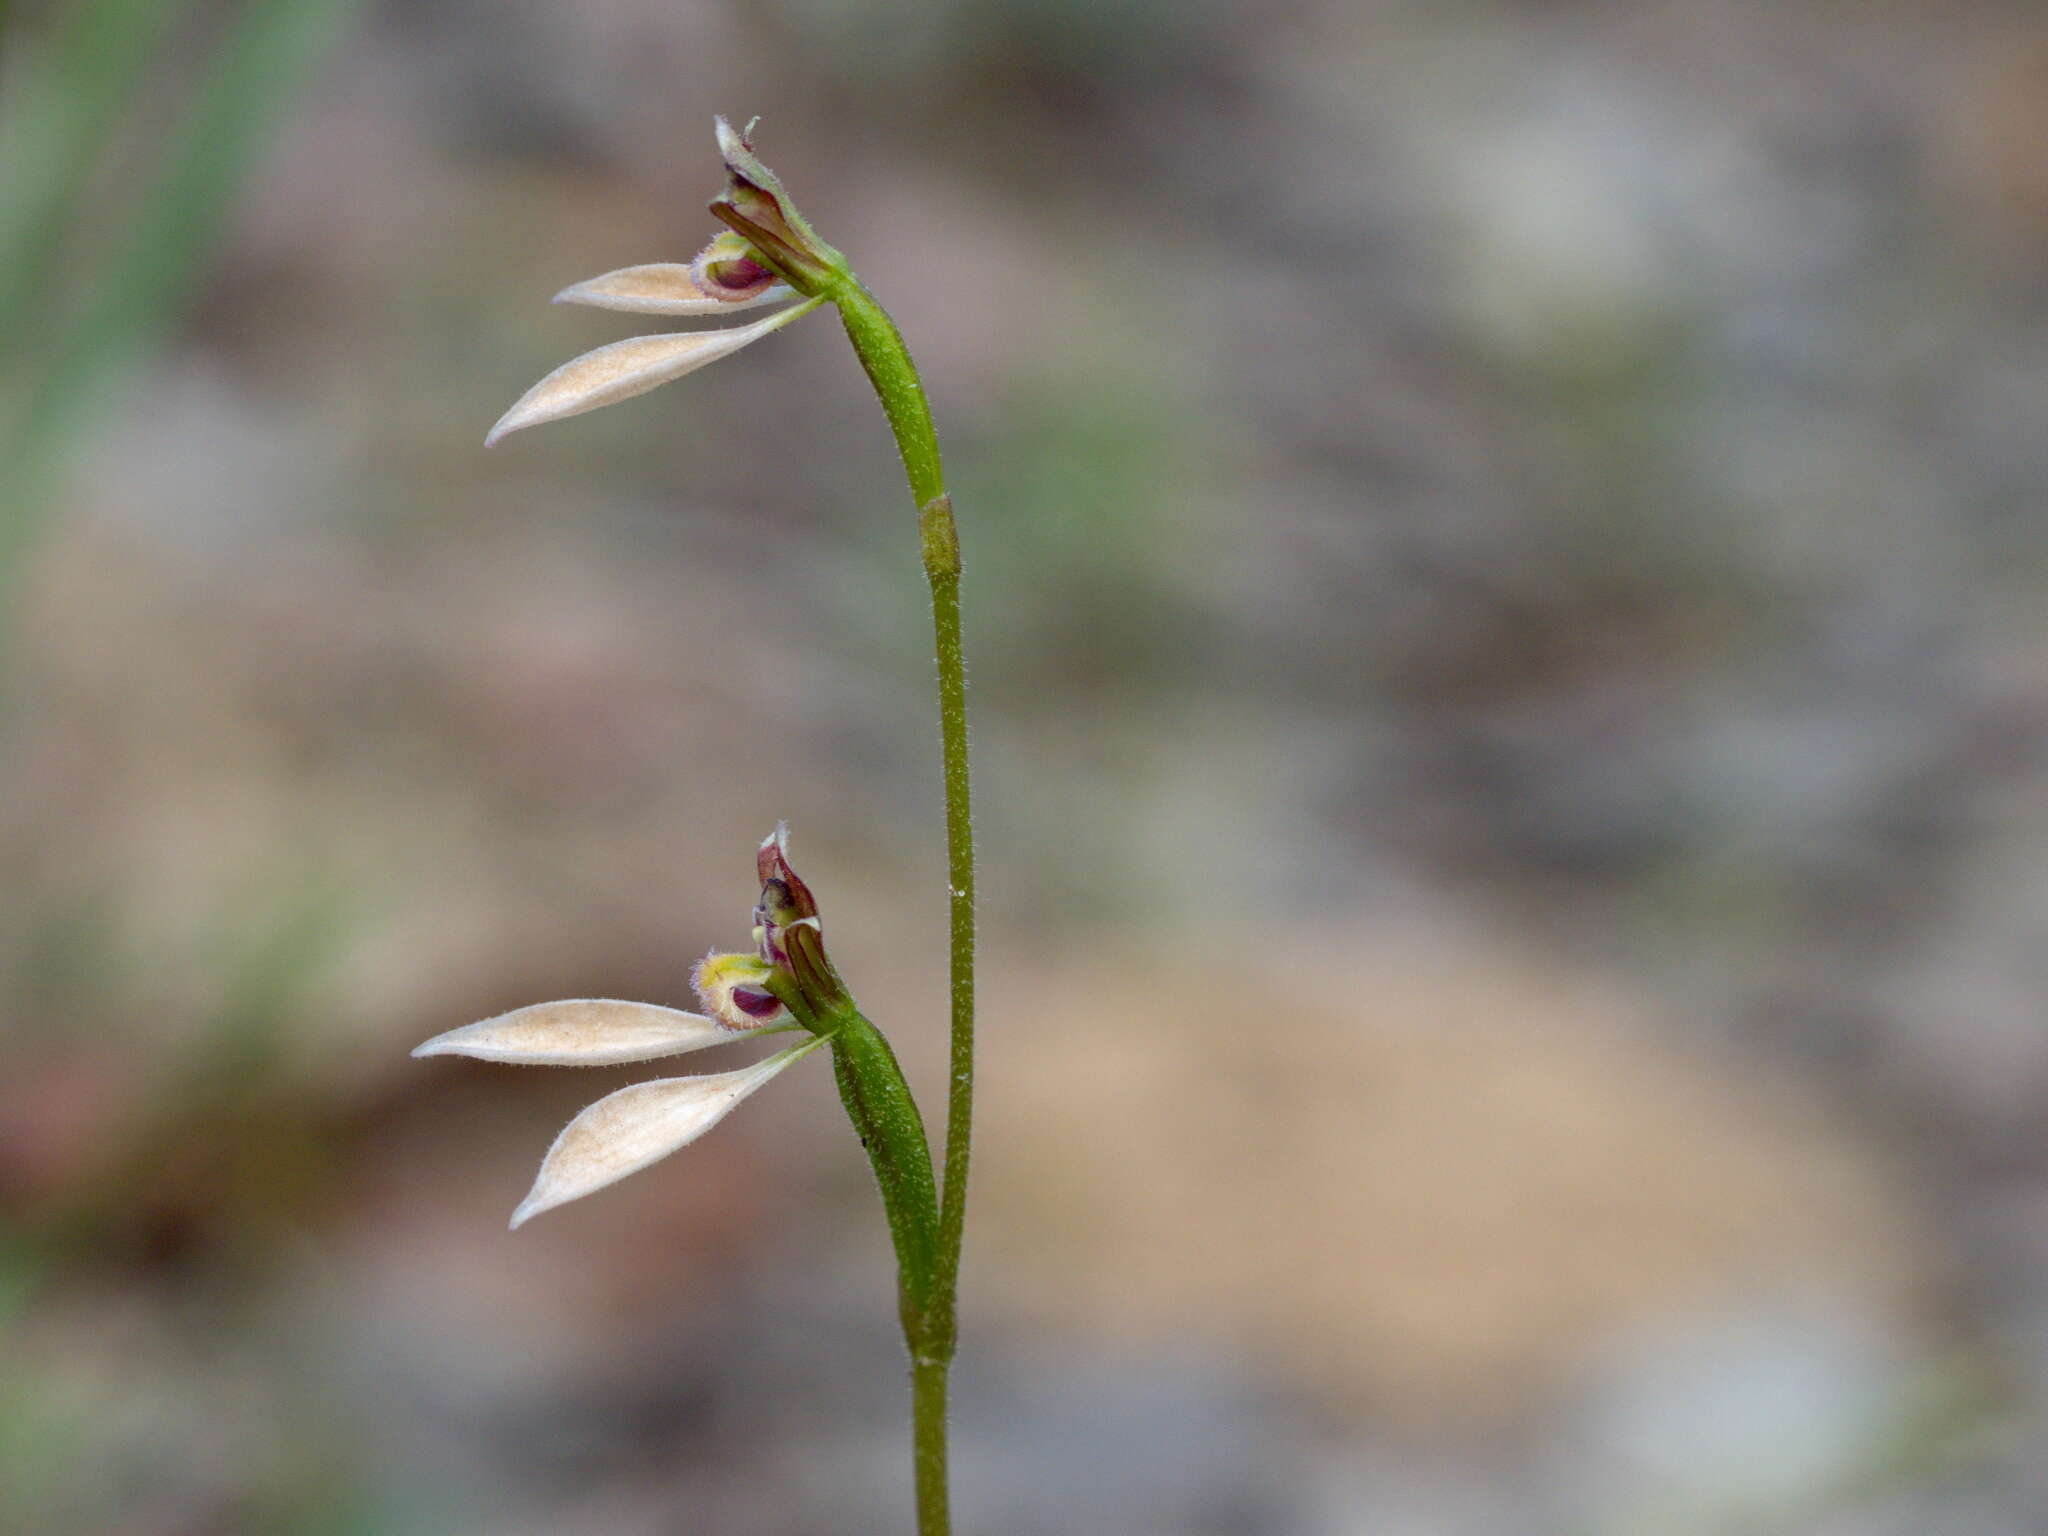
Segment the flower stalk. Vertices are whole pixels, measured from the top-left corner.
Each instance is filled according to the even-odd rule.
[[[883,407],[897,444],[912,498],[919,508],[920,546],[932,607],[948,867],[950,1041],[944,1162],[928,1323],[921,1338],[906,1333],[912,1356],[914,1460],[921,1536],[946,1536],[950,1529],[947,1471],[949,1371],[957,1346],[957,1293],[970,1163],[974,1089],[976,897],[965,665],[960,599],[961,563],[956,523],[943,478],[937,439],[922,384],[900,332],[881,305],[848,273],[848,289],[836,296],[843,325]]]

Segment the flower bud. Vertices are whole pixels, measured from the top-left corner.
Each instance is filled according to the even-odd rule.
[[[813,1012],[827,1013],[847,1003],[846,989],[825,953],[817,901],[787,860],[787,825],[779,824],[757,851],[757,871],[761,881],[761,894],[754,913],[754,936],[761,962],[788,974]]]
[[[787,860],[787,825],[781,824],[762,842],[757,853],[757,870],[762,888],[754,916],[754,934],[762,959],[772,964],[786,965],[789,958],[781,934],[793,923],[817,918],[818,906],[807,885],[797,876]]]
[[[746,137],[721,116],[716,121],[718,142],[728,171],[728,187],[710,203],[710,211],[746,242],[755,258],[805,296],[817,296],[846,271],[842,254],[818,238],[790,200],[777,176],[756,157]]]
[[[792,1022],[792,1016],[766,986],[774,967],[754,955],[712,953],[698,963],[692,981],[704,1011],[729,1029],[744,1031]]]

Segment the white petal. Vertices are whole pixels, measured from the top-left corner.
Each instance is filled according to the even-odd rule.
[[[537,1213],[596,1191],[648,1166],[701,1136],[740,1102],[797,1059],[807,1048],[797,1047],[735,1072],[654,1080],[626,1087],[593,1103],[568,1124],[546,1154],[532,1189],[510,1218],[515,1229]]]
[[[566,288],[555,296],[554,303],[573,303],[631,312],[682,315],[714,315],[794,298],[793,290],[781,283],[772,284],[759,293],[736,302],[707,295],[692,282],[690,264],[658,263],[623,268]]]
[[[640,1061],[696,1050],[747,1038],[705,1016],[659,1006],[610,1000],[578,999],[532,1005],[439,1035],[412,1050],[412,1056],[458,1055],[496,1062],[548,1065],[606,1065]]]
[[[493,427],[486,439],[487,447],[512,431],[572,416],[638,395],[727,356],[814,308],[819,301],[812,300],[746,325],[692,333],[668,333],[631,338],[591,351],[555,370],[530,389]]]

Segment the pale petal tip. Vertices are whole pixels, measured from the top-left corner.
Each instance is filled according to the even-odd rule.
[[[508,435],[555,417],[535,413],[528,398],[522,398],[497,421],[486,435],[484,446],[488,449]]]
[[[546,1181],[546,1169],[544,1165],[532,1187],[512,1213],[508,1223],[507,1231],[516,1231],[535,1216],[575,1198],[574,1194],[564,1197],[559,1192],[551,1193],[544,1188]]]
[[[599,307],[612,307],[608,300],[612,297],[603,290],[606,278],[621,275],[617,273],[607,273],[595,278],[578,281],[563,288],[554,295],[550,302],[554,304],[595,304]],[[642,269],[624,269],[628,271],[634,271]]]

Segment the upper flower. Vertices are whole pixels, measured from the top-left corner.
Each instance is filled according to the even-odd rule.
[[[845,271],[843,258],[814,235],[772,173],[755,157],[746,139],[721,116],[716,127],[728,170],[728,188],[710,204],[710,211],[730,226],[689,263],[656,263],[620,269],[561,290],[554,301],[649,314],[708,316],[777,303],[787,306],[748,325],[703,331],[646,335],[600,347],[554,370],[526,392],[487,434],[487,447],[512,431],[578,414],[633,397],[731,354],[823,304],[836,278]]]
[[[512,1215],[514,1229],[537,1213],[597,1191],[689,1144],[770,1079],[832,1037],[799,976],[824,963],[822,950],[808,943],[796,946],[806,959],[797,965],[769,958],[767,940],[759,939],[761,954],[708,955],[693,976],[704,1014],[609,999],[579,999],[531,1005],[434,1037],[413,1050],[413,1056],[460,1055],[502,1063],[593,1066],[645,1061],[800,1027],[782,998],[797,998],[813,1038],[734,1072],[659,1079],[624,1088],[593,1103],[570,1122],[548,1151],[531,1190]],[[761,901],[755,912],[788,913],[789,892],[801,891],[808,935],[818,934],[815,902],[787,864],[785,831],[780,826],[763,845]]]
[[[722,115],[715,119],[719,147],[728,172],[728,189],[710,202],[710,212],[741,236],[765,263],[806,296],[827,296],[835,281],[847,274],[844,256],[816,235],[790,198],[776,175],[755,154],[745,131],[736,131]]]

